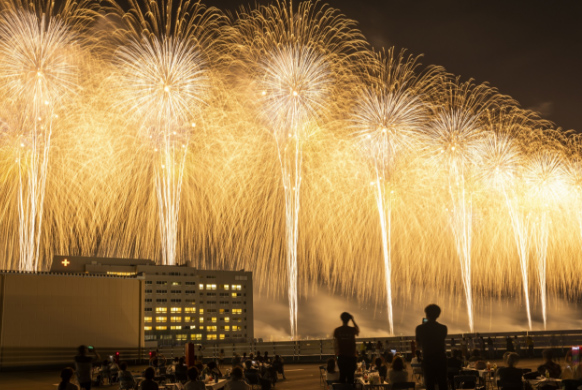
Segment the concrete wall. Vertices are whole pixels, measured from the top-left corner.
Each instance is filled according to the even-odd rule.
[[[143,282],[137,279],[127,278],[95,277],[76,275],[32,274],[5,273],[0,275],[0,366],[12,365],[10,356],[18,355],[18,350],[27,355],[33,350],[45,351],[74,348],[82,344],[92,345],[101,350],[109,349],[138,348],[143,347]]]

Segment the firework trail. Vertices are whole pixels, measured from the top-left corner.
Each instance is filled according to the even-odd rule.
[[[512,122],[517,115],[513,114],[508,121],[500,120],[499,127],[508,133],[493,132],[485,139],[481,167],[486,185],[490,186],[497,195],[501,195],[505,202],[510,219],[518,254],[521,273],[528,325],[529,329],[532,329],[529,293],[529,279],[528,275],[529,261],[529,218],[524,213],[523,208],[516,190],[516,183],[519,183],[519,170],[523,163],[523,157],[508,134],[511,127],[516,125]]]
[[[196,2],[167,0],[162,2],[148,2],[144,5],[131,0],[131,10],[126,13],[114,4],[112,6],[125,22],[116,33],[122,45],[115,51],[120,80],[120,88],[125,99],[120,103],[139,118],[141,136],[152,141],[154,175],[158,207],[162,257],[161,264],[177,264],[177,245],[180,202],[186,157],[189,145],[190,132],[196,127],[196,112],[205,104],[209,87],[208,72],[209,62],[204,51],[215,33],[218,21],[218,14]]]
[[[447,190],[450,197],[450,223],[461,268],[461,275],[465,297],[470,331],[474,329],[473,311],[471,254],[472,250],[473,196],[473,180],[481,151],[481,145],[480,141],[484,131],[481,117],[494,102],[493,92],[487,85],[475,85],[470,81],[464,83],[450,82],[445,86],[442,98],[442,104],[435,105],[431,123],[427,127],[426,136],[429,150],[432,156],[429,160],[444,169]]]
[[[534,243],[537,260],[537,273],[542,311],[544,329],[546,329],[547,319],[547,261],[550,215],[553,205],[565,192],[564,166],[561,156],[554,152],[544,151],[540,151],[531,158],[524,174],[526,182],[529,187],[531,200],[534,205],[534,210],[536,214],[532,223],[532,238]]]
[[[52,132],[58,120],[58,113],[63,101],[77,91],[78,68],[76,58],[79,54],[79,25],[90,18],[91,12],[84,1],[78,4],[66,0],[59,9],[47,1],[21,3],[17,1],[4,3],[0,18],[0,68],[1,91],[14,111],[21,111],[13,126],[20,130],[18,137],[20,146],[17,159],[19,176],[18,197],[19,229],[19,270],[38,271],[45,195]]]
[[[297,334],[298,274],[298,253],[300,198],[304,145],[308,137],[307,130],[315,122],[320,121],[334,104],[335,92],[341,77],[342,67],[350,58],[349,51],[362,44],[359,33],[352,28],[352,22],[344,18],[331,8],[306,2],[294,7],[292,2],[277,2],[276,4],[248,11],[242,10],[236,25],[236,39],[252,79],[255,93],[259,101],[259,109],[276,142],[285,198],[285,234],[291,337],[295,338]]]
[[[355,98],[353,121],[353,128],[366,158],[370,161],[372,176],[371,184],[375,189],[375,196],[378,209],[382,234],[382,241],[389,333],[394,335],[391,270],[392,266],[392,220],[393,198],[398,186],[397,179],[398,159],[402,153],[410,153],[418,143],[419,130],[428,123],[428,112],[423,101],[433,85],[435,77],[440,73],[434,68],[427,72],[416,72],[419,66],[418,59],[401,52],[396,54],[393,48],[387,52],[379,54],[369,72],[369,77],[363,82],[364,88]]]

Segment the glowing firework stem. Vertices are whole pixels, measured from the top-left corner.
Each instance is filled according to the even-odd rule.
[[[298,266],[297,252],[299,212],[300,208],[301,169],[302,161],[302,150],[301,139],[296,126],[293,126],[289,135],[289,141],[283,145],[277,144],[282,175],[285,197],[285,219],[286,223],[285,227],[287,248],[288,285],[288,294],[290,314],[291,337],[294,339],[297,334],[298,294],[297,288]]]
[[[470,331],[473,332],[474,327],[473,312],[472,283],[471,285],[471,250],[472,228],[472,217],[473,215],[471,198],[467,199],[464,175],[460,173],[449,185],[449,191],[452,200],[451,225],[455,240],[456,247],[459,258],[461,269],[461,275],[465,294]]]
[[[522,278],[524,297],[525,301],[528,326],[531,331],[532,327],[531,312],[530,308],[529,291],[528,269],[529,261],[528,226],[528,218],[522,215],[518,210],[518,206],[514,204],[517,202],[511,200],[505,189],[504,188],[503,193],[507,207],[509,213],[519,258]]]
[[[34,3],[25,6],[16,2],[7,6],[0,16],[0,58],[2,70],[0,76],[4,93],[8,100],[17,103],[22,111],[20,122],[15,125],[22,130],[19,136],[18,170],[19,174],[18,199],[19,229],[19,268],[28,271],[38,271],[39,265],[40,247],[44,209],[44,202],[53,124],[55,117],[55,106],[63,97],[75,89],[75,67],[71,62],[72,55],[68,53],[75,45],[75,35],[65,23],[51,16],[51,7],[45,10],[49,13],[36,13]],[[66,17],[67,5],[62,16]]]
[[[537,259],[538,279],[542,312],[544,330],[546,329],[547,323],[547,314],[546,310],[547,304],[546,292],[547,288],[547,278],[546,274],[547,268],[547,258],[548,236],[548,228],[547,211],[543,210],[540,214],[538,219],[534,223],[535,239],[535,243]]]
[[[384,262],[384,273],[387,298],[387,314],[390,334],[394,335],[394,325],[393,316],[392,297],[391,274],[391,250],[392,240],[391,241],[392,208],[390,194],[387,199],[383,190],[382,179],[376,169],[376,197],[380,220],[382,233],[382,243]]]

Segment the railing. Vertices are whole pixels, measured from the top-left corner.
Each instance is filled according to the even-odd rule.
[[[262,356],[266,351],[270,357],[281,355],[287,363],[294,363],[321,362],[334,354],[333,339],[314,339],[312,340],[267,342],[231,343],[203,343],[202,355],[205,361],[218,359],[221,350],[223,350],[226,362],[230,362],[231,358],[236,354],[240,355],[260,352]],[[18,348],[2,347],[0,351],[0,370],[29,369],[35,367],[61,367],[73,365],[76,348]],[[566,347],[582,345],[582,330],[566,330],[562,331],[509,332],[481,333],[484,338],[492,337],[495,341],[494,346],[499,358],[506,348],[506,336],[518,336],[524,355],[526,349],[525,336],[529,334],[533,338],[536,355],[543,349],[552,348],[563,354]],[[131,349],[97,348],[102,360],[107,359],[119,351],[121,360],[133,364],[146,363],[149,357],[149,351],[156,349],[169,360],[184,355],[184,345]],[[358,350],[363,342],[371,342],[374,346],[380,339],[385,348],[395,349],[400,353],[410,354],[413,336],[369,338],[357,338]],[[454,337],[458,349],[463,336],[475,338],[477,334],[454,334],[448,336],[448,348],[450,348],[450,339]],[[195,351],[199,355],[198,344]],[[478,349],[478,343],[474,346]]]
[[[311,340],[267,342],[233,343],[203,343],[204,348],[201,352],[205,359],[217,359],[221,350],[225,351],[224,356],[228,360],[236,354],[240,355],[259,352],[263,354],[267,351],[269,356],[279,355],[285,358],[286,362],[311,361],[315,360],[322,361],[326,357],[334,355],[334,345],[332,339],[315,339]],[[525,338],[528,334],[532,337],[537,356],[541,350],[549,348],[560,349],[572,346],[582,345],[582,330],[566,330],[564,331],[508,332],[480,333],[485,339],[492,337],[494,341],[494,350],[498,352],[506,350],[506,337],[511,336],[512,340],[517,334],[522,351],[526,351]],[[400,353],[411,354],[411,341],[415,338],[411,336],[403,336],[401,337],[367,338],[357,338],[357,344],[359,348],[363,342],[372,342],[374,349],[377,342],[381,341],[386,349],[395,349]],[[184,353],[184,346],[165,346],[158,349],[167,358],[181,357]],[[475,341],[477,333],[471,334],[452,334],[447,337],[447,347],[450,351],[450,339],[455,338],[456,348],[460,348],[460,343],[463,336],[467,338],[472,337]],[[475,342],[474,348],[479,348],[479,344]],[[200,352],[197,345],[196,351],[199,356]]]

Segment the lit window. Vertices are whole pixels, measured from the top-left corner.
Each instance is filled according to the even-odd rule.
[[[192,340],[202,340],[202,334],[192,334],[191,337]]]
[[[199,314],[204,314],[204,310],[205,309],[201,308],[200,307]]]
[[[152,317],[144,317],[144,321],[145,323],[149,323],[152,322]]]
[[[182,308],[180,307],[172,307],[171,310],[172,313],[180,313],[182,312]]]
[[[225,335],[224,334],[220,334],[219,337],[220,340],[224,340],[225,339]]]
[[[237,293],[235,292],[234,291],[231,295],[233,296],[231,297],[237,297]]]
[[[175,281],[170,285],[175,286],[181,286],[181,282]]]
[[[156,313],[165,313],[167,312],[167,308],[165,307],[156,307]]]
[[[229,321],[230,323],[230,318],[229,317],[225,317],[224,320],[224,321],[228,323]]]
[[[226,331],[230,331],[230,326],[224,326],[224,330]]]
[[[240,331],[242,328],[239,326],[232,326],[232,330],[235,331]]]
[[[191,317],[187,316],[185,317],[184,318],[184,322],[190,322],[191,321]]]
[[[160,330],[167,330],[167,326],[156,326],[156,327],[155,329],[159,331]]]
[[[177,335],[176,336],[176,340],[183,341],[187,340],[187,335],[185,334],[179,334]]]
[[[242,287],[241,285],[233,285],[231,286],[232,290],[236,290],[241,291]]]
[[[200,326],[199,328],[200,330],[204,330],[204,326]]]
[[[229,286],[230,285],[226,284],[221,286],[223,288],[221,289],[228,290],[229,290]]]
[[[204,285],[203,284],[199,284],[199,289],[202,290],[204,289]]]
[[[217,317],[212,317],[211,320],[212,323],[216,323],[217,321]]]
[[[225,310],[223,309],[219,309],[219,314],[224,314],[225,312]]]
[[[120,276],[132,276],[137,274],[134,272],[123,272],[111,271],[107,271],[107,275]]]
[[[171,326],[171,330],[181,330],[182,328],[182,326],[178,326],[180,325],[176,326]]]
[[[242,314],[242,309],[232,309],[232,313],[235,314]]]
[[[181,322],[181,317],[177,316],[172,316],[171,318],[171,322]]]
[[[206,328],[208,332],[216,332],[217,330],[217,326],[207,326]]]
[[[215,284],[207,284],[206,287],[207,290],[215,290],[217,289],[217,285]]]
[[[207,340],[217,340],[217,335],[215,334],[211,334],[207,335]]]
[[[152,326],[144,326],[144,331],[150,331],[152,330]]]
[[[167,321],[167,317],[163,316],[159,316],[157,317],[156,318],[156,322],[165,322]]]
[[[194,307],[188,307],[184,309],[185,313],[196,313],[196,308]]]
[[[203,323],[204,322],[204,318],[202,317],[200,317],[199,320],[200,323]]]

